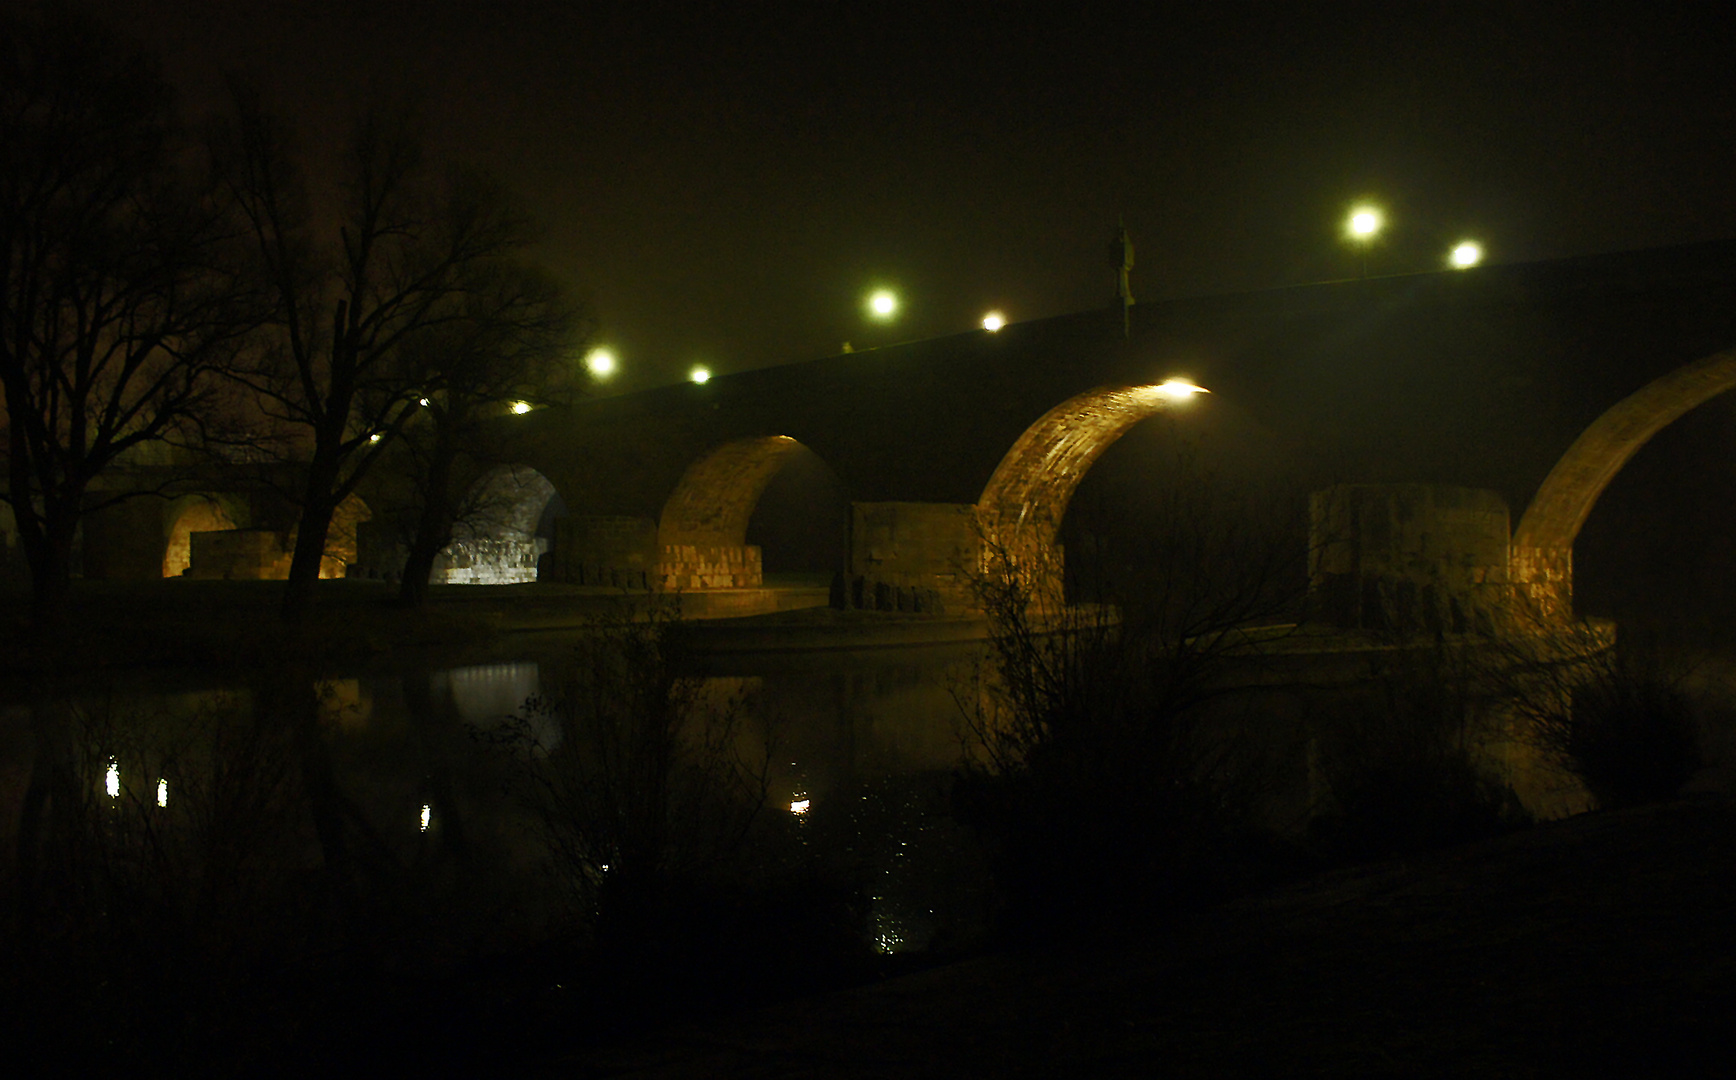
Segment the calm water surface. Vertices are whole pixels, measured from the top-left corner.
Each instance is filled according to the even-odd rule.
[[[964,750],[961,697],[982,655],[974,645],[847,652],[819,651],[714,657],[704,661],[705,701],[739,709],[751,756],[763,755],[769,770],[767,812],[796,815],[805,838],[856,874],[870,907],[870,934],[883,951],[918,949],[981,925],[986,894],[981,861],[968,835],[945,814],[948,781]],[[344,794],[381,844],[411,862],[435,844],[496,845],[531,857],[524,822],[509,791],[507,757],[489,743],[517,718],[547,747],[562,738],[558,719],[525,703],[559,699],[576,640],[558,635],[525,636],[478,655],[425,655],[391,670],[331,678],[323,686],[335,766]],[[126,674],[80,694],[76,709],[103,731],[134,717],[247,709],[248,691],[197,671]],[[121,752],[111,766],[129,793],[151,799],[154,767]],[[13,747],[28,746],[28,710],[15,696],[2,715],[0,740]]]

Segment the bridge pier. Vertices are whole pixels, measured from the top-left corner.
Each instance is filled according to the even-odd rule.
[[[888,610],[968,611],[978,605],[973,584],[982,562],[982,536],[974,504],[908,502],[852,503],[848,606]]]
[[[1493,630],[1509,599],[1509,512],[1504,500],[1493,491],[1430,484],[1345,484],[1310,495],[1309,584],[1309,620],[1345,630],[1359,630],[1408,638],[1419,633],[1486,633]]]

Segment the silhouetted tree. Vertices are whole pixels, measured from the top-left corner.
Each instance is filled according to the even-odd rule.
[[[150,57],[132,50],[94,24],[44,8],[38,17],[0,17],[0,383],[4,386],[6,490],[32,576],[34,621],[40,626],[56,622],[70,581],[74,533],[82,516],[140,492],[98,488],[97,478],[150,447],[197,434],[249,323],[239,278],[225,262],[226,219],[211,189],[191,179],[169,88]]]
[[[460,317],[415,343],[415,366],[425,373],[426,406],[404,430],[403,437],[417,503],[416,530],[411,540],[400,588],[400,599],[411,605],[425,601],[434,561],[452,541],[456,523],[492,509],[478,504],[474,485],[468,495],[457,490],[466,460],[478,472],[511,441],[487,438],[488,422],[508,412],[518,402],[534,405],[565,400],[583,385],[577,367],[570,362],[584,329],[576,306],[553,280],[525,265],[507,264],[486,267],[467,287]]]
[[[527,242],[526,229],[496,188],[474,176],[436,177],[427,166],[411,116],[370,114],[358,122],[345,150],[337,199],[328,207],[311,205],[290,127],[264,109],[254,94],[237,89],[235,119],[217,139],[225,177],[251,228],[259,263],[275,302],[269,333],[254,363],[238,376],[262,400],[267,414],[296,433],[294,454],[305,461],[300,522],[282,610],[286,621],[299,622],[309,608],[334,512],[373,466],[428,393],[418,365],[429,351],[412,347],[420,336],[467,319],[466,292],[479,280],[482,267],[512,255]]]

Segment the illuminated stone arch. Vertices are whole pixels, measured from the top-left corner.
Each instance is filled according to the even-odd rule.
[[[717,446],[690,464],[665,502],[658,524],[659,574],[666,588],[698,588],[755,586],[764,582],[758,549],[746,545],[746,534],[754,509],[766,487],[802,444],[788,435],[742,438]]]
[[[1097,459],[1132,426],[1167,408],[1193,391],[1153,385],[1097,388],[1069,399],[1044,414],[1022,434],[998,465],[977,503],[977,519],[985,541],[1003,556],[1030,567],[1058,563],[1056,537],[1074,491]]]
[[[790,436],[768,436],[740,439],[717,446],[689,466],[666,501],[659,520],[659,542],[665,544],[744,545],[749,519],[765,488],[801,444]]]
[[[372,518],[372,511],[360,495],[352,493],[342,501],[334,511],[328,529],[319,576],[323,579],[342,578],[347,575],[349,565],[358,561],[358,531],[361,525]],[[294,551],[293,539],[288,546],[288,550]]]
[[[1572,546],[1596,502],[1616,474],[1658,431],[1707,401],[1736,387],[1736,348],[1709,355],[1652,381],[1608,410],[1582,432],[1546,477],[1514,532],[1511,551],[1511,577],[1547,616],[1566,617],[1572,613]]]
[[[538,580],[538,561],[551,545],[545,534],[545,515],[565,510],[556,488],[542,473],[528,466],[515,464],[496,467],[479,478],[465,495],[462,518],[454,525],[452,542],[442,551],[434,570],[435,581],[448,584],[515,584]]]
[[[163,578],[180,578],[192,567],[192,534],[196,532],[230,531],[238,528],[236,517],[219,497],[207,494],[184,496],[170,504],[164,519],[169,523],[165,533],[162,573]]]

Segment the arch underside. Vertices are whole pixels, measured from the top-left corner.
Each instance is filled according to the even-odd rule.
[[[438,579],[450,584],[513,584],[534,581],[538,578],[538,559],[548,548],[547,540],[537,534],[545,510],[557,494],[555,487],[544,475],[529,466],[507,465],[492,470],[477,481],[466,496],[465,516],[453,528],[453,538],[435,567]]]
[[[787,435],[740,439],[718,446],[688,467],[666,502],[659,521],[659,543],[665,546],[737,547],[745,545],[748,523],[764,489],[801,444]]]
[[[986,541],[1003,551],[1028,559],[1051,558],[1060,526],[1072,496],[1093,462],[1132,426],[1165,408],[1169,399],[1157,386],[1102,387],[1076,396],[1055,407],[1028,428],[1000,462],[977,503],[979,523]]]
[[[166,578],[179,578],[191,568],[192,556],[192,533],[199,532],[232,531],[238,528],[237,524],[219,499],[209,495],[197,495],[189,498],[175,514],[167,536],[162,564],[162,576]]]
[[[1709,355],[1652,381],[1605,412],[1581,433],[1544,480],[1514,532],[1512,544],[1512,577],[1550,611],[1562,615],[1571,611],[1571,555],[1573,544],[1596,502],[1621,468],[1659,431],[1703,403],[1736,387],[1736,348]]]

